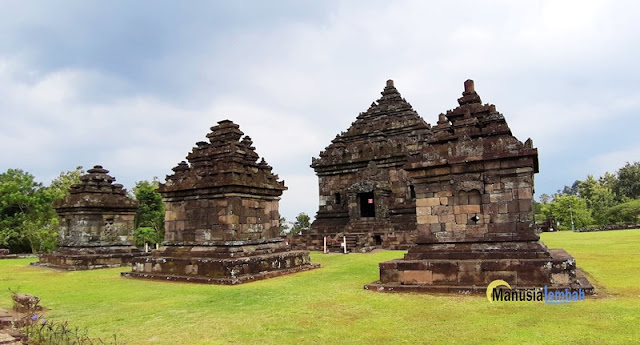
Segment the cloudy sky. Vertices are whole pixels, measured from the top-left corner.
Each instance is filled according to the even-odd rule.
[[[39,1],[1,0],[0,9],[0,170],[22,168],[46,184],[64,170],[101,164],[129,189],[142,179],[163,178],[219,120],[230,118],[252,137],[258,153],[266,159],[289,187],[282,198],[281,211],[289,220],[302,211],[314,215],[317,208],[317,180],[309,164],[337,133],[343,130],[378,97],[387,79],[394,79],[396,87],[429,124],[436,123],[438,114],[456,106],[465,79],[474,79],[483,102],[496,104],[520,141],[532,137],[540,155],[540,171],[536,180],[536,194],[551,193],[575,180],[616,170],[627,161],[640,161],[640,20],[640,4],[636,1],[382,1],[160,1]]]

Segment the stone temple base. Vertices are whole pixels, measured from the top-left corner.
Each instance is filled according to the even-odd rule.
[[[19,256],[15,254],[10,254],[10,251],[7,249],[0,249],[0,259],[11,259],[16,258]]]
[[[123,276],[128,277],[175,281],[233,285],[318,268],[317,264],[310,264],[309,251],[297,250],[289,251],[281,239],[255,241],[234,241],[224,242],[208,245],[169,245],[162,247],[151,256],[136,259],[133,263],[131,272],[122,272]]]
[[[549,290],[582,289],[588,294],[594,294],[594,289],[580,270],[576,268],[575,259],[563,250],[549,250],[549,257],[532,257],[508,258],[492,258],[488,257],[472,259],[398,259],[380,263],[380,281],[374,282],[365,286],[367,290],[386,292],[433,292],[470,294],[471,293],[485,293],[488,285],[491,281],[500,279],[506,281],[515,289],[527,289],[540,288],[546,285]]]
[[[62,247],[50,254],[40,254],[38,263],[32,263],[32,265],[65,270],[83,270],[129,266],[134,259],[140,257],[148,255],[135,247],[131,246],[113,246],[111,247]]]

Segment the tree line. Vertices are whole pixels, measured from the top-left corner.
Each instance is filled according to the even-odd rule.
[[[555,221],[558,230],[576,229],[593,226],[599,226],[617,224],[636,224],[640,222],[640,162],[628,163],[615,173],[608,172],[597,178],[589,174],[585,180],[577,180],[570,186],[565,186],[552,195],[544,194],[540,195],[539,202],[534,202],[537,220],[550,220]]]
[[[61,172],[47,187],[36,181],[33,175],[21,169],[9,169],[5,172],[0,174],[0,248],[5,247],[14,253],[38,253],[51,251],[58,245],[58,219],[53,205],[56,200],[60,200],[68,195],[71,186],[80,182],[80,176],[86,174],[81,166],[74,170]],[[152,181],[139,181],[128,195],[137,200],[139,204],[135,219],[135,229],[134,237],[137,245],[148,243],[154,244],[162,241],[164,234],[164,206],[161,195],[157,191],[159,183],[155,177]]]

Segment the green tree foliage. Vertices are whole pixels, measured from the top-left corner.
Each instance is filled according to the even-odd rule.
[[[135,228],[141,228],[145,227],[152,228],[157,234],[157,238],[162,239],[164,235],[164,225],[165,207],[161,196],[158,191],[159,182],[154,177],[153,181],[138,181],[132,191],[135,198],[139,204],[135,220]],[[156,240],[156,243],[161,240]]]
[[[555,195],[552,201],[546,193],[540,196],[541,205],[535,205],[537,215],[541,210],[545,217],[552,217],[552,213],[567,213],[567,204],[561,205],[558,201],[564,196],[574,196],[585,202],[590,217],[585,219],[590,220],[596,224],[603,225],[619,222],[631,221],[633,217],[633,204],[613,209],[618,204],[640,198],[640,162],[628,163],[614,174],[608,172],[596,179],[591,174],[583,181],[576,181],[570,186],[566,186]],[[570,219],[568,224],[565,219],[559,219],[562,228],[570,228]]]
[[[534,214],[541,214],[542,212],[543,204],[534,200],[533,201],[533,206]]]
[[[138,227],[134,232],[134,237],[136,246],[140,247],[147,243],[153,245],[157,243],[161,243],[162,239],[161,235],[157,230],[152,227]]]
[[[631,199],[636,199],[640,198],[640,162],[631,163],[627,162],[625,166],[619,169],[617,173],[617,178],[613,186],[613,191],[619,201],[627,201]]]
[[[616,204],[615,196],[611,189],[611,183],[607,183],[607,179],[606,176],[597,180],[590,174],[585,180],[580,182],[578,186],[578,195],[586,201],[587,208],[591,211],[591,214],[595,222],[600,225],[604,225],[608,223],[608,210]]]
[[[289,233],[294,235],[298,235],[305,231],[307,231],[310,227],[310,218],[306,213],[302,212],[297,215],[296,219]]]
[[[557,194],[569,195],[578,195],[578,187],[580,182],[581,181],[577,180],[570,186],[565,185],[562,190],[559,190],[558,189]]]
[[[281,235],[285,235],[289,233],[290,227],[287,223],[287,222],[285,217],[280,217],[279,222],[279,230]]]
[[[614,187],[618,180],[616,175],[606,172],[605,174],[598,179],[600,184],[612,190],[613,192],[614,188]]]
[[[539,200],[540,198],[540,203],[544,204],[548,204],[552,199],[548,194],[543,193],[542,195],[541,193]]]
[[[636,199],[614,206],[608,210],[608,216],[611,221],[615,223],[631,223],[635,224],[640,223],[640,199]]]
[[[8,247],[15,252],[22,252],[29,250],[33,253],[52,250],[56,243],[57,237],[57,222],[52,205],[55,195],[40,183],[36,182],[34,176],[19,169],[9,169],[4,173],[0,174],[0,245]]]
[[[69,195],[69,191],[72,186],[81,182],[80,177],[85,174],[82,166],[78,166],[75,170],[63,172],[60,173],[59,176],[54,179],[48,187],[55,200],[62,199],[68,195]]]
[[[549,218],[555,219],[558,225],[558,230],[568,230],[572,229],[572,219],[575,229],[587,226],[593,222],[590,211],[587,207],[587,201],[577,196],[556,194],[552,202],[543,207],[543,211],[546,217]]]

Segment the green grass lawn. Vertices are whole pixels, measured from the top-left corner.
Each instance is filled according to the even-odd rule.
[[[119,273],[127,268],[76,272],[60,272],[28,265],[33,259],[0,260],[0,308],[11,306],[9,288],[38,296],[47,310],[47,317],[57,320],[68,320],[71,324],[89,328],[89,335],[108,338],[113,333],[128,344],[483,344],[489,343],[526,344],[640,344],[640,229],[594,233],[545,233],[542,240],[551,248],[564,248],[576,258],[579,266],[590,275],[600,291],[607,295],[568,305],[547,305],[539,303],[489,303],[485,296],[472,296],[374,293],[363,289],[363,285],[378,279],[378,262],[401,257],[404,252],[396,251],[345,255],[312,253],[313,262],[322,264],[322,269],[236,286],[224,286],[148,281],[120,278]]]

